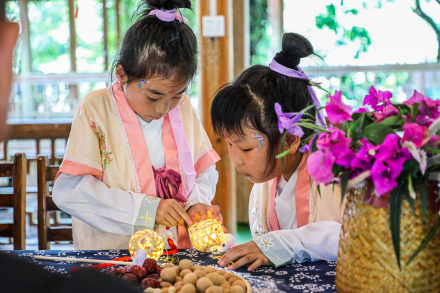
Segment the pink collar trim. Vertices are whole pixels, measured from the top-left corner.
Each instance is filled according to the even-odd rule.
[[[141,193],[157,196],[154,176],[149,154],[137,116],[126,100],[125,94],[121,83],[115,83],[112,88],[116,103],[128,140],[138,179]],[[166,167],[172,169],[181,174],[185,186],[182,191],[186,200],[191,191],[195,181],[196,173],[192,162],[192,158],[184,132],[180,117],[180,112],[177,106],[165,116],[162,127],[163,133],[163,139]]]
[[[303,154],[303,157],[300,164],[298,168],[298,174],[297,181],[295,189],[295,200],[297,223],[297,228],[299,228],[310,223],[310,198],[311,190],[310,179],[309,174],[307,168],[307,159],[309,154],[308,152]],[[278,183],[279,177],[269,180],[269,222],[270,230],[273,231],[280,230],[278,219],[275,206],[276,188]]]

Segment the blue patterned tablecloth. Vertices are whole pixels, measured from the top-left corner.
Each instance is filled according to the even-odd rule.
[[[336,292],[335,283],[335,278],[336,262],[319,261],[300,264],[294,264],[280,268],[268,267],[261,267],[250,273],[244,268],[239,269],[237,273],[248,281],[254,289],[255,292]],[[108,260],[129,255],[128,250],[51,250],[31,251],[25,250],[21,251],[17,250],[8,252],[32,261],[42,266],[47,270],[64,274],[70,274],[73,267],[87,267],[91,263],[85,263],[62,261],[57,261],[34,259],[35,255],[80,258],[101,259]],[[187,250],[180,250],[177,255],[179,259],[190,259],[194,264],[207,266],[206,265],[217,266],[216,261],[211,254],[199,252],[193,249]]]

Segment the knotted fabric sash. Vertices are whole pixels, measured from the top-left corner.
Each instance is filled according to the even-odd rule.
[[[154,175],[156,188],[156,195],[163,199],[173,199],[177,200],[181,202],[186,202],[186,197],[184,194],[181,175],[177,172],[175,170],[163,168],[156,169],[152,166]]]

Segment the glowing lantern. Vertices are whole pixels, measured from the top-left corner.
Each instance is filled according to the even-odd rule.
[[[201,221],[190,226],[188,229],[191,241],[194,247],[198,250],[204,252],[211,252],[218,249],[221,244],[225,242],[226,240],[221,223],[215,219],[206,219],[208,220]]]
[[[157,260],[162,254],[164,250],[164,244],[162,239],[159,234],[154,231],[148,230],[142,230],[133,234],[129,241],[129,251],[132,258],[134,257],[136,252],[141,249],[145,250],[148,258],[151,258]]]

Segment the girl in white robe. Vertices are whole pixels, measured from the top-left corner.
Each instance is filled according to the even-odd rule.
[[[93,91],[81,101],[74,118],[63,161],[53,189],[53,199],[58,207],[72,215],[74,248],[79,249],[127,249],[130,236],[138,230],[156,229],[159,224],[170,227],[169,233],[179,248],[191,248],[184,220],[188,225],[197,219],[204,219],[210,210],[214,217],[219,216],[219,208],[211,205],[218,177],[214,164],[219,160],[185,92],[197,69],[197,41],[193,32],[176,9],[191,7],[191,1],[160,1],[144,0],[141,4],[140,18],[127,30],[114,68],[117,81],[107,89]],[[164,7],[155,7],[159,2]]]
[[[229,154],[238,172],[254,183],[249,202],[249,220],[253,241],[231,248],[219,260],[219,265],[234,269],[249,264],[248,270],[253,270],[259,266],[272,264],[278,266],[299,262],[336,259],[342,212],[340,201],[340,191],[338,186],[321,186],[319,195],[317,187],[311,179],[307,170],[307,160],[310,150],[301,139],[301,135],[286,134],[284,150],[291,149],[290,153],[281,160],[276,158],[277,153],[281,153],[282,129],[275,111],[274,103],[279,103],[284,112],[299,112],[308,106],[312,106],[310,119],[321,125],[325,125],[324,117],[315,114],[319,104],[310,85],[310,81],[298,66],[300,59],[313,53],[313,47],[303,36],[292,33],[284,34],[282,51],[276,55],[269,67],[256,65],[246,70],[232,83],[221,89],[215,97],[211,110],[211,116],[214,129],[218,134],[223,135],[229,146]],[[310,137],[314,133],[309,129],[301,128],[303,138]]]

